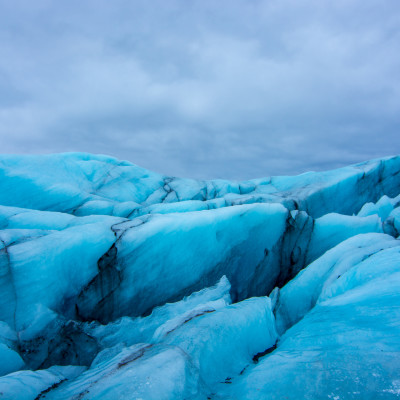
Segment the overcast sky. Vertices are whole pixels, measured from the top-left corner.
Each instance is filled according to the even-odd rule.
[[[396,0],[142,0],[24,0],[0,0],[0,153],[42,153],[76,151],[109,154],[161,173],[183,177],[244,179],[273,175],[297,174],[309,170],[325,170],[373,158],[400,153],[400,1]]]

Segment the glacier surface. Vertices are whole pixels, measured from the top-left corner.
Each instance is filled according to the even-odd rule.
[[[77,153],[40,156],[0,156],[0,399],[317,399],[391,399],[400,397],[400,157],[388,157],[326,172],[311,172],[292,177],[275,177],[239,182],[221,180],[201,181],[164,176],[111,157]]]

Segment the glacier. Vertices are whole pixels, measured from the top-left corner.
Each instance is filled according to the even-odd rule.
[[[108,156],[78,153],[35,156],[0,155],[0,399],[352,399],[399,399],[400,393],[400,156],[378,159],[327,172],[309,172],[298,176],[261,178],[242,182],[219,180],[202,181],[165,176]]]

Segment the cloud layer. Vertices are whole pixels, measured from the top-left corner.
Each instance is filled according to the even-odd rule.
[[[333,2],[314,0],[297,1],[293,0],[152,0],[105,0],[56,2],[49,0],[0,0],[0,141],[2,153],[36,153],[78,151],[110,154],[162,173],[186,177],[243,179],[271,175],[294,174],[306,171],[332,168],[376,157],[400,153],[400,5],[397,0],[340,0]]]

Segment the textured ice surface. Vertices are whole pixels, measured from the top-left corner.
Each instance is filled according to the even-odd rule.
[[[224,381],[238,375],[249,365],[256,354],[261,353],[275,344],[277,337],[274,318],[271,310],[269,298],[262,297],[258,298],[252,298],[226,307],[217,311],[205,313],[188,321],[178,329],[171,331],[163,341],[168,344],[178,346],[191,356],[203,379],[209,385]]]
[[[186,322],[196,317],[222,308],[231,303],[230,294],[230,283],[224,275],[219,282],[213,287],[204,289],[198,292],[194,293],[175,303],[169,303],[154,309],[150,315],[146,317],[124,317],[112,323],[105,325],[94,322],[86,325],[85,330],[89,335],[97,338],[103,348],[109,348],[122,343],[129,345],[142,342],[155,343],[159,342],[167,335]]]
[[[17,348],[18,341],[18,337],[15,331],[10,328],[4,321],[0,321],[0,376],[16,371],[24,367],[24,362],[21,357],[18,353]]]
[[[296,204],[315,218],[330,212],[338,212],[348,214],[358,212],[365,203],[377,201],[383,194],[393,197],[398,195],[396,185],[399,181],[400,157],[387,158],[363,163],[333,171],[319,173],[311,172],[294,177],[275,177],[242,182],[231,182],[222,180],[206,181],[199,181],[169,177],[151,172],[125,161],[120,161],[110,157],[78,153],[70,153],[42,156],[1,156],[0,165],[0,204],[42,210],[60,211],[70,213],[76,213],[81,209],[81,214],[89,215],[95,213],[116,215],[125,217],[138,208],[160,203],[171,203],[189,200],[203,200],[226,199],[222,204],[240,204],[244,202],[280,202],[292,207]]]
[[[388,235],[371,233],[358,235],[346,240],[327,252],[303,270],[292,280],[280,290],[275,312],[276,316],[278,331],[282,333],[301,319],[318,301],[321,295],[332,283],[341,278],[343,274],[365,259],[382,250],[388,248],[400,246],[400,241]]]
[[[197,398],[205,398],[197,368],[192,363],[190,358],[183,350],[178,347],[159,345],[138,344],[123,349],[116,355],[110,359],[101,362],[75,379],[65,383],[46,394],[46,399],[68,400],[73,398],[80,399],[105,399],[109,400],[120,399],[152,399],[150,400]]]
[[[298,308],[291,318],[305,315],[303,319],[284,333],[275,351],[237,380],[229,389],[228,398],[265,399],[297,399],[301,398],[320,399],[388,399],[397,398],[399,386],[398,376],[400,365],[399,353],[400,343],[400,273],[399,269],[400,249],[398,240],[374,237],[375,246],[368,246],[368,236],[348,240],[307,268],[303,274],[290,283],[292,289],[296,288],[296,280],[302,281],[303,298],[291,293],[289,288],[283,295],[286,308],[290,304]],[[321,274],[316,265],[326,256],[331,267]],[[339,264],[333,268],[331,261],[340,249]],[[298,304],[303,301],[311,311],[299,310]]]
[[[312,172],[293,177],[275,177],[239,182],[221,180],[201,181],[164,176],[110,157],[77,153],[40,156],[0,156],[0,399],[388,399],[400,397],[400,240],[400,157],[385,158],[323,173]]]
[[[45,398],[48,390],[56,387],[63,382],[76,377],[84,372],[86,368],[74,366],[66,366],[64,367],[54,366],[46,370],[31,371],[26,370],[15,372],[3,377],[0,377],[1,398],[5,400],[27,400]]]

